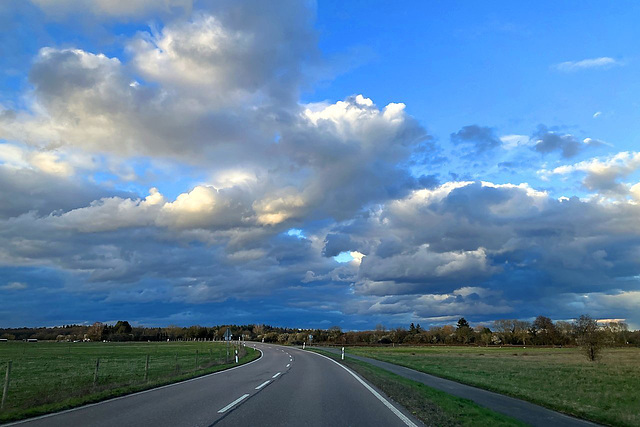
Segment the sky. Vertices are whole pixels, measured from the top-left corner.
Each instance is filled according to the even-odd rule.
[[[384,326],[452,324],[461,316],[477,325],[505,318],[571,320],[585,313],[599,319],[620,319],[640,329],[640,119],[638,2],[457,2],[156,0],[6,0],[0,3],[0,209],[0,326],[8,327],[125,321],[147,326],[263,323],[280,326],[358,330]]]

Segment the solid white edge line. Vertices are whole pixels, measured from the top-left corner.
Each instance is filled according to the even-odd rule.
[[[230,371],[248,366],[262,359],[264,354],[261,349],[255,348],[261,353],[259,358],[250,362],[237,366],[219,371],[193,378],[141,391],[98,402],[88,404],[74,408],[30,418],[25,419],[6,424],[2,424],[3,427],[17,425],[64,414],[71,412],[77,411],[92,407],[127,398],[134,396],[151,392],[206,378],[212,376],[225,373]]]
[[[389,409],[408,426],[413,427],[419,427],[414,423],[406,416],[401,412],[386,399],[370,386],[365,382],[356,374],[348,368],[333,359],[321,354],[312,351],[308,352],[323,357],[329,360],[344,369],[350,374],[368,390]]]
[[[280,372],[277,373],[271,377],[275,379],[276,378],[282,373]]]
[[[244,395],[240,397],[223,408],[218,411],[218,413],[223,413],[230,409],[234,406],[239,403],[243,400],[249,396],[249,394],[244,394]]]
[[[260,385],[256,387],[255,386],[255,390],[259,390],[271,382],[271,380],[268,380],[266,381]]]

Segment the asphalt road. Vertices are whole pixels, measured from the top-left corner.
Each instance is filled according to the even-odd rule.
[[[32,426],[119,426],[247,426],[407,426],[420,425],[418,421],[406,414],[405,410],[394,404],[346,368],[330,359],[314,353],[289,347],[249,343],[264,352],[260,359],[243,366],[183,382],[17,423]]]
[[[596,424],[569,416],[522,400],[470,386],[397,365],[370,358],[347,354],[345,356],[366,362],[404,377],[456,396],[471,400],[479,405],[512,417],[532,426],[539,427],[574,427],[595,426]],[[341,350],[336,348],[328,348],[322,347],[321,350],[340,355]]]

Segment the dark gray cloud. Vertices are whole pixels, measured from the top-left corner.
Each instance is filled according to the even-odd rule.
[[[0,214],[0,218],[5,219],[25,214],[31,211],[41,216],[46,216],[53,212],[65,212],[87,206],[92,202],[102,197],[131,197],[133,194],[122,191],[110,190],[92,184],[79,182],[67,177],[58,177],[48,174],[28,169],[15,169],[0,167]]]
[[[536,131],[532,136],[532,138],[535,142],[533,149],[540,153],[547,154],[558,150],[564,158],[570,158],[575,156],[581,152],[586,146],[574,136],[570,134],[561,134],[555,131],[549,129],[543,125],[539,125]]]
[[[471,125],[465,126],[457,132],[450,135],[450,138],[453,143],[457,145],[464,145],[468,147],[472,150],[468,155],[478,155],[492,150],[502,145],[502,141],[496,136],[494,129],[488,127],[476,125]]]
[[[354,244],[351,240],[349,235],[344,234],[330,233],[325,238],[325,243],[322,254],[327,257],[332,257],[337,255],[342,252],[349,251],[353,250]]]

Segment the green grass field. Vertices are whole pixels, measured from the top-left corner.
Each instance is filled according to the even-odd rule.
[[[409,411],[426,425],[445,426],[501,427],[526,425],[519,421],[482,407],[469,400],[453,396],[420,383],[402,377],[367,363],[347,358],[343,361],[335,354],[313,349],[317,352],[339,361],[358,373],[396,402],[400,404]]]
[[[600,361],[591,363],[577,348],[523,348],[471,347],[355,347],[346,349],[348,353],[374,358],[516,397],[576,416],[611,425],[640,426],[640,348],[611,349],[605,350]]]
[[[5,408],[0,413],[0,422],[4,422],[68,408],[213,372],[235,365],[233,361],[235,347],[231,346],[228,362],[226,344],[217,342],[83,343],[65,343],[43,342],[34,343],[14,342],[0,343],[0,388],[3,383],[8,360],[12,361],[11,378]],[[240,347],[240,362],[245,363],[258,357],[260,352],[248,347]],[[94,386],[94,376],[97,358],[100,358],[97,381]],[[149,367],[145,381],[145,368],[147,355],[149,355]]]

